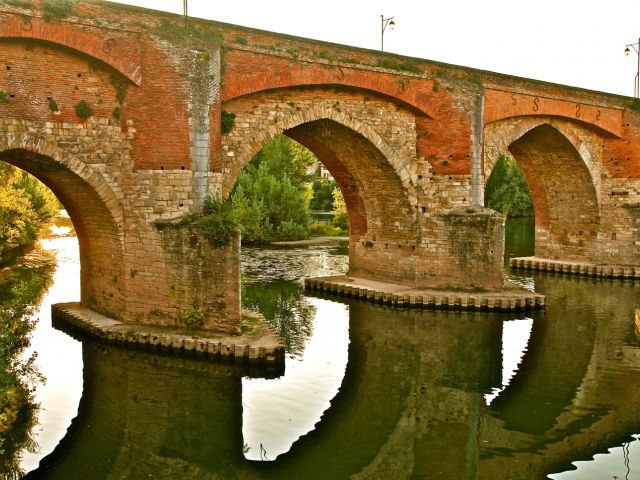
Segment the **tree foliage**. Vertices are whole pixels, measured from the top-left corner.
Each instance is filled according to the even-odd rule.
[[[276,137],[265,145],[251,161],[250,163],[256,167],[258,167],[265,162],[267,171],[270,175],[276,178],[280,178],[287,177],[294,186],[302,191],[307,190],[309,183],[313,180],[314,175],[309,173],[309,167],[314,166],[317,162],[317,158],[307,149],[298,143],[285,136],[281,135]]]
[[[341,191],[338,187],[333,192],[333,207],[332,212],[334,216],[333,222],[335,226],[339,227],[343,230],[348,230],[348,214],[345,201]]]
[[[296,240],[308,237],[309,205],[312,196],[309,184],[312,177],[307,170],[317,162],[314,155],[302,146],[284,136],[279,136],[267,144],[263,148],[251,161],[241,174],[232,193],[231,200],[235,217],[238,222],[244,243],[265,243],[272,240]]]
[[[331,211],[333,208],[333,193],[338,187],[335,180],[323,179],[321,180],[314,180],[312,186],[313,196],[310,203],[310,210],[327,211]]]
[[[277,177],[270,172],[270,161],[262,161],[258,166],[251,164],[242,172],[232,195],[232,203],[234,212],[239,223],[243,241],[247,243],[264,243],[274,239],[294,240],[306,237],[309,218],[308,211],[308,195],[295,186],[286,174]]]
[[[13,251],[22,249],[30,245],[35,241],[42,226],[55,216],[60,208],[59,202],[50,190],[34,177],[23,171],[4,163],[0,163],[0,265],[10,256]]]
[[[230,198],[232,218],[240,230],[244,244],[261,244],[276,240],[296,240],[307,238],[310,233],[310,209],[330,210],[334,208],[335,198],[343,198],[334,180],[317,180],[314,167],[318,165],[318,159],[306,148],[285,136],[278,136],[264,146],[241,173],[232,191]],[[343,199],[340,224],[342,230],[346,230],[346,210]]]
[[[530,217],[534,215],[533,204],[530,192],[522,171],[513,157],[506,155],[502,155],[496,164],[490,177],[487,183],[485,194],[485,205],[488,207],[500,212],[506,216],[521,217]]]

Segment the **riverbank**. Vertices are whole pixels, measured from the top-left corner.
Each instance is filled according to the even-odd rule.
[[[328,243],[346,241],[350,240],[348,236],[320,236],[316,237],[311,237],[307,239],[292,241],[278,241],[270,242],[271,245],[284,246],[308,245],[324,243]]]

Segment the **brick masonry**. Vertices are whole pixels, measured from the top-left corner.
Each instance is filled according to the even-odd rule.
[[[640,264],[640,113],[631,99],[459,67],[193,19],[186,25],[183,17],[98,1],[79,1],[67,17],[45,20],[38,0],[32,9],[0,4],[0,159],[33,173],[51,187],[69,211],[78,232],[81,250],[83,306],[122,321],[179,326],[195,311],[204,310],[206,328],[233,331],[239,322],[238,246],[216,247],[179,223],[185,216],[199,211],[207,195],[228,195],[243,166],[275,135],[286,134],[312,150],[337,179],[346,200],[350,218],[350,274],[419,287],[500,290],[502,286],[503,218],[482,208],[482,188],[500,154],[510,150],[522,166],[535,199],[537,256],[600,264]],[[222,136],[220,122],[222,110],[236,114],[234,130]],[[94,111],[88,119],[78,118],[75,106],[83,99]]]

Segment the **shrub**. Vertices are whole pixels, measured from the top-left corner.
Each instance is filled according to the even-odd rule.
[[[58,19],[67,17],[71,15],[75,6],[75,0],[44,0],[43,7],[43,16],[44,20],[49,21],[54,19]]]
[[[280,225],[276,231],[276,237],[281,240],[298,240],[303,239],[308,237],[308,232],[305,226],[289,221],[283,221]]]
[[[75,111],[77,116],[82,119],[85,120],[91,117],[94,113],[92,109],[85,100],[80,100],[75,106]]]
[[[236,217],[233,211],[232,204],[229,199],[215,198],[208,197],[204,203],[202,214],[189,220],[201,227],[208,238],[213,242],[217,244],[224,245],[229,244],[238,235],[238,226]]]
[[[342,229],[325,222],[318,223],[314,223],[310,224],[308,229],[311,236],[338,236],[342,235],[346,232]]]
[[[221,115],[221,131],[222,135],[230,133],[235,128],[235,122],[236,114],[232,113],[222,110]]]

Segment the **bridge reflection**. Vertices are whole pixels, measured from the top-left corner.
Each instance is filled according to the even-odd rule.
[[[536,289],[548,296],[547,312],[535,316],[529,346],[515,377],[489,406],[483,395],[501,385],[501,355],[502,323],[509,317],[498,315],[399,310],[356,302],[350,304],[349,364],[340,390],[314,431],[299,439],[289,452],[270,462],[250,462],[243,457],[241,370],[232,366],[212,365],[190,360],[165,358],[88,343],[84,343],[84,393],[77,416],[62,443],[27,478],[189,478],[200,479],[223,478],[356,478],[445,478],[450,479],[543,478],[550,473],[570,469],[570,461],[588,458],[628,439],[629,434],[640,432],[639,400],[640,349],[633,334],[633,315],[640,288],[639,283],[597,282],[550,276],[535,276]]]

